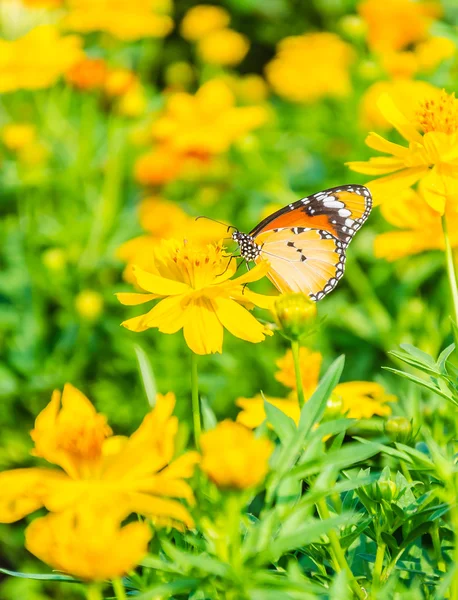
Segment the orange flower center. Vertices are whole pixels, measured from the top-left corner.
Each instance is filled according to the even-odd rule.
[[[102,452],[102,446],[105,439],[112,433],[111,429],[107,424],[105,416],[101,414],[96,414],[88,421],[82,423],[79,419],[72,423],[67,419],[61,420],[59,424],[56,441],[59,448],[67,452],[76,458],[93,460],[99,458]]]
[[[441,132],[447,134],[455,134],[458,130],[458,101],[454,94],[447,94],[444,90],[437,100],[431,99],[420,104],[420,108],[417,112],[418,123],[425,134],[431,132]]]

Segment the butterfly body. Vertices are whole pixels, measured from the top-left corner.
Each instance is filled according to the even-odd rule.
[[[252,261],[256,263],[265,259],[269,261],[270,267],[267,276],[282,293],[295,292],[307,293],[314,301],[320,300],[336,286],[344,272],[347,246],[368,217],[373,203],[369,190],[361,185],[354,184],[329,189],[312,195],[290,204],[269,216],[260,223],[248,234],[236,231],[231,235],[238,244],[241,256],[248,262]]]

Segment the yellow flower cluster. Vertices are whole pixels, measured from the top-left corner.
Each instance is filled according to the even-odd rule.
[[[332,33],[320,32],[285,38],[278,44],[276,57],[266,66],[267,79],[276,93],[290,101],[302,103],[312,103],[324,97],[335,97],[339,98],[348,96],[351,90],[351,83],[349,70],[354,58],[354,53],[351,46]]]
[[[442,90],[420,104],[414,117],[409,117],[402,113],[389,96],[383,96],[379,101],[378,106],[384,117],[409,142],[407,147],[388,141],[376,133],[370,133],[366,140],[366,144],[373,149],[390,155],[386,157],[375,157],[366,162],[352,162],[348,164],[352,170],[369,175],[384,175],[378,179],[367,183],[377,204],[395,197],[402,191],[421,181],[423,197],[433,210],[443,215],[446,209],[453,207],[458,210],[456,199],[458,191],[458,99]]]
[[[338,384],[334,390],[330,401],[332,405],[338,401],[341,414],[354,419],[370,418],[375,415],[386,416],[391,414],[391,408],[388,403],[396,401],[395,396],[386,394],[382,386],[377,383],[358,381]],[[287,398],[274,398],[266,396],[266,400],[290,417],[297,425],[300,415],[300,408],[296,393],[296,383],[293,358],[291,350],[288,350],[285,356],[277,362],[279,370],[274,377],[292,391]],[[300,364],[302,381],[306,400],[309,398],[318,385],[322,359],[321,354],[301,346],[300,353]],[[242,410],[237,416],[237,421],[249,428],[257,428],[265,419],[264,396],[258,395],[253,398],[239,398],[236,403]]]
[[[217,155],[226,152],[235,141],[266,122],[268,115],[266,108],[262,106],[251,106],[237,107],[234,94],[226,82],[219,78],[205,83],[194,95],[183,92],[173,93],[167,100],[165,109],[152,126],[152,137],[156,144],[155,149],[138,159],[135,169],[136,179],[144,185],[156,185],[168,182],[180,176],[189,164],[197,162],[204,167]]]
[[[173,21],[167,13],[171,11],[171,3],[167,0],[68,0],[68,13],[63,20],[63,26],[70,30],[82,33],[99,32],[106,32],[123,41],[130,41],[150,37],[156,37],[161,38],[169,34],[173,27]]]
[[[53,566],[88,579],[101,579],[119,576],[128,571],[146,552],[150,531],[145,523],[120,527],[122,521],[131,513],[143,515],[161,525],[193,527],[193,519],[181,499],[193,504],[193,493],[186,480],[190,478],[199,459],[198,453],[188,452],[174,459],[178,421],[172,414],[175,403],[174,394],[158,395],[155,407],[144,419],[137,431],[129,438],[113,435],[104,415],[97,413],[93,405],[79,390],[67,383],[62,394],[56,391],[47,407],[38,415],[31,436],[35,444],[32,454],[58,466],[61,470],[37,467],[0,472],[0,484],[3,490],[0,500],[0,522],[7,523],[16,521],[44,506],[51,514],[32,523],[26,531],[28,549]],[[97,536],[89,535],[97,523]]]
[[[157,299],[161,299],[148,313],[124,321],[123,326],[133,331],[140,332],[152,328],[158,328],[161,332],[171,334],[183,329],[185,340],[190,349],[197,354],[221,353],[224,328],[241,339],[255,343],[263,341],[271,332],[253,317],[245,307],[271,308],[274,298],[257,294],[246,288],[245,284],[258,280],[264,276],[268,269],[268,264],[263,262],[244,275],[231,279],[237,269],[233,261],[228,262],[221,245],[210,245],[204,248],[199,244],[171,240],[164,242],[155,250],[150,269],[146,271],[137,266],[132,266],[132,273],[138,286],[147,293],[118,293],[118,299],[122,304],[135,306]]]
[[[55,84],[61,76],[74,66],[83,56],[81,39],[76,36],[61,36],[57,28],[50,25],[44,25],[33,28],[28,34],[14,41],[0,40],[0,93],[10,92],[23,89],[35,90],[49,87]]]
[[[250,46],[248,38],[240,33],[228,28],[230,17],[229,13],[221,7],[209,5],[198,5],[193,7],[185,14],[181,26],[181,33],[184,38],[193,42],[197,42],[197,53],[202,60],[209,64],[225,66],[233,66],[238,64],[245,58]]]

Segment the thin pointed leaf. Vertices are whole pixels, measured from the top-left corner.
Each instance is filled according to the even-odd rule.
[[[150,406],[154,407],[156,403],[157,388],[154,373],[149,358],[143,349],[138,344],[134,344],[134,349],[137,359],[141,377],[147,399]]]

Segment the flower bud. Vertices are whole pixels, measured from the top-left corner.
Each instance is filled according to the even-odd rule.
[[[395,499],[397,491],[397,487],[395,483],[389,479],[382,479],[370,485],[366,490],[367,496],[373,501],[379,503],[383,501],[390,503]]]
[[[100,315],[103,309],[103,298],[100,293],[92,290],[87,289],[81,291],[76,297],[75,302],[75,306],[78,313],[82,319],[89,321],[95,321]]]
[[[60,272],[64,270],[66,266],[67,261],[67,257],[65,251],[60,248],[50,248],[44,251],[41,257],[43,263],[48,270],[56,272]]]
[[[316,304],[304,294],[298,293],[293,294],[281,295],[275,303],[274,315],[282,333],[286,338],[292,341],[297,341],[302,337],[310,333],[316,317]]]
[[[195,80],[196,76],[192,65],[184,61],[179,61],[168,65],[165,71],[165,80],[168,86],[179,88],[188,89],[192,85]]]
[[[407,418],[400,416],[395,416],[389,418],[385,423],[385,433],[394,441],[403,443],[407,442],[410,438],[412,433],[412,423]]]
[[[324,415],[324,419],[334,419],[337,417],[342,415],[343,404],[343,400],[341,396],[333,392],[327,402],[325,411]]]
[[[343,34],[349,38],[353,40],[360,40],[365,38],[367,34],[367,24],[362,18],[357,15],[346,15],[340,19],[339,24],[340,29]]]

